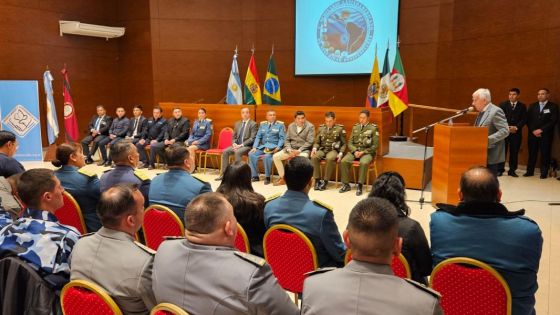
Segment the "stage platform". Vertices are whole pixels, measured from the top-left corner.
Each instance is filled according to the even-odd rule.
[[[389,153],[383,156],[382,163],[383,171],[395,171],[401,174],[405,180],[408,189],[422,189],[422,177],[424,150],[424,146],[413,142],[400,142],[390,141],[389,146]],[[424,186],[427,186],[431,180],[433,155],[433,147],[428,147],[426,157],[426,175],[424,179]]]

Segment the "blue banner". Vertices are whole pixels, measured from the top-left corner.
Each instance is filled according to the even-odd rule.
[[[38,81],[0,81],[0,111],[1,129],[11,131],[16,135],[18,148],[14,158],[20,161],[43,161],[39,108],[38,89]]]

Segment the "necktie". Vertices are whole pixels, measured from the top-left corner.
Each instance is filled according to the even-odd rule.
[[[133,129],[133,135],[134,137],[137,133],[137,130],[139,122],[139,118],[137,118],[136,120],[135,118],[135,123]]]
[[[242,126],[241,133],[241,140],[239,144],[242,144],[244,140],[244,131],[245,133],[246,122],[244,121]]]
[[[95,128],[98,132],[99,130],[101,120],[101,116],[100,118],[99,116],[95,124]]]
[[[479,126],[479,124],[483,115],[484,115],[484,112],[480,112],[476,119],[475,124],[475,126]]]

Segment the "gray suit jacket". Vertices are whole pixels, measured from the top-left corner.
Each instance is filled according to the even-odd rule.
[[[298,134],[297,130],[297,126],[295,122],[289,125],[286,132],[285,149],[293,149],[298,150],[302,152],[310,151],[313,145],[315,136],[315,126],[306,120],[303,129]]]
[[[505,139],[509,134],[508,122],[502,109],[494,104],[490,103],[487,107],[485,111],[479,113],[475,126],[482,127],[488,127],[488,144],[487,163],[488,165],[500,163],[505,161]]]
[[[234,126],[233,143],[236,144],[240,144],[246,147],[252,147],[254,141],[258,130],[258,126],[256,122],[250,119],[245,127],[243,138],[243,142],[241,143],[241,135],[243,124],[242,120],[237,121]]]

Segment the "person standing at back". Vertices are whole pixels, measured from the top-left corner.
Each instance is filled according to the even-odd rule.
[[[513,88],[509,91],[508,100],[501,103],[500,108],[504,111],[509,127],[509,134],[505,141],[505,150],[506,156],[509,150],[509,166],[508,175],[514,177],[519,177],[516,173],[518,165],[518,156],[522,141],[522,130],[526,123],[527,119],[527,112],[525,104],[518,100],[520,92],[519,88]],[[505,161],[500,164],[498,175],[501,176],[505,170]]]

